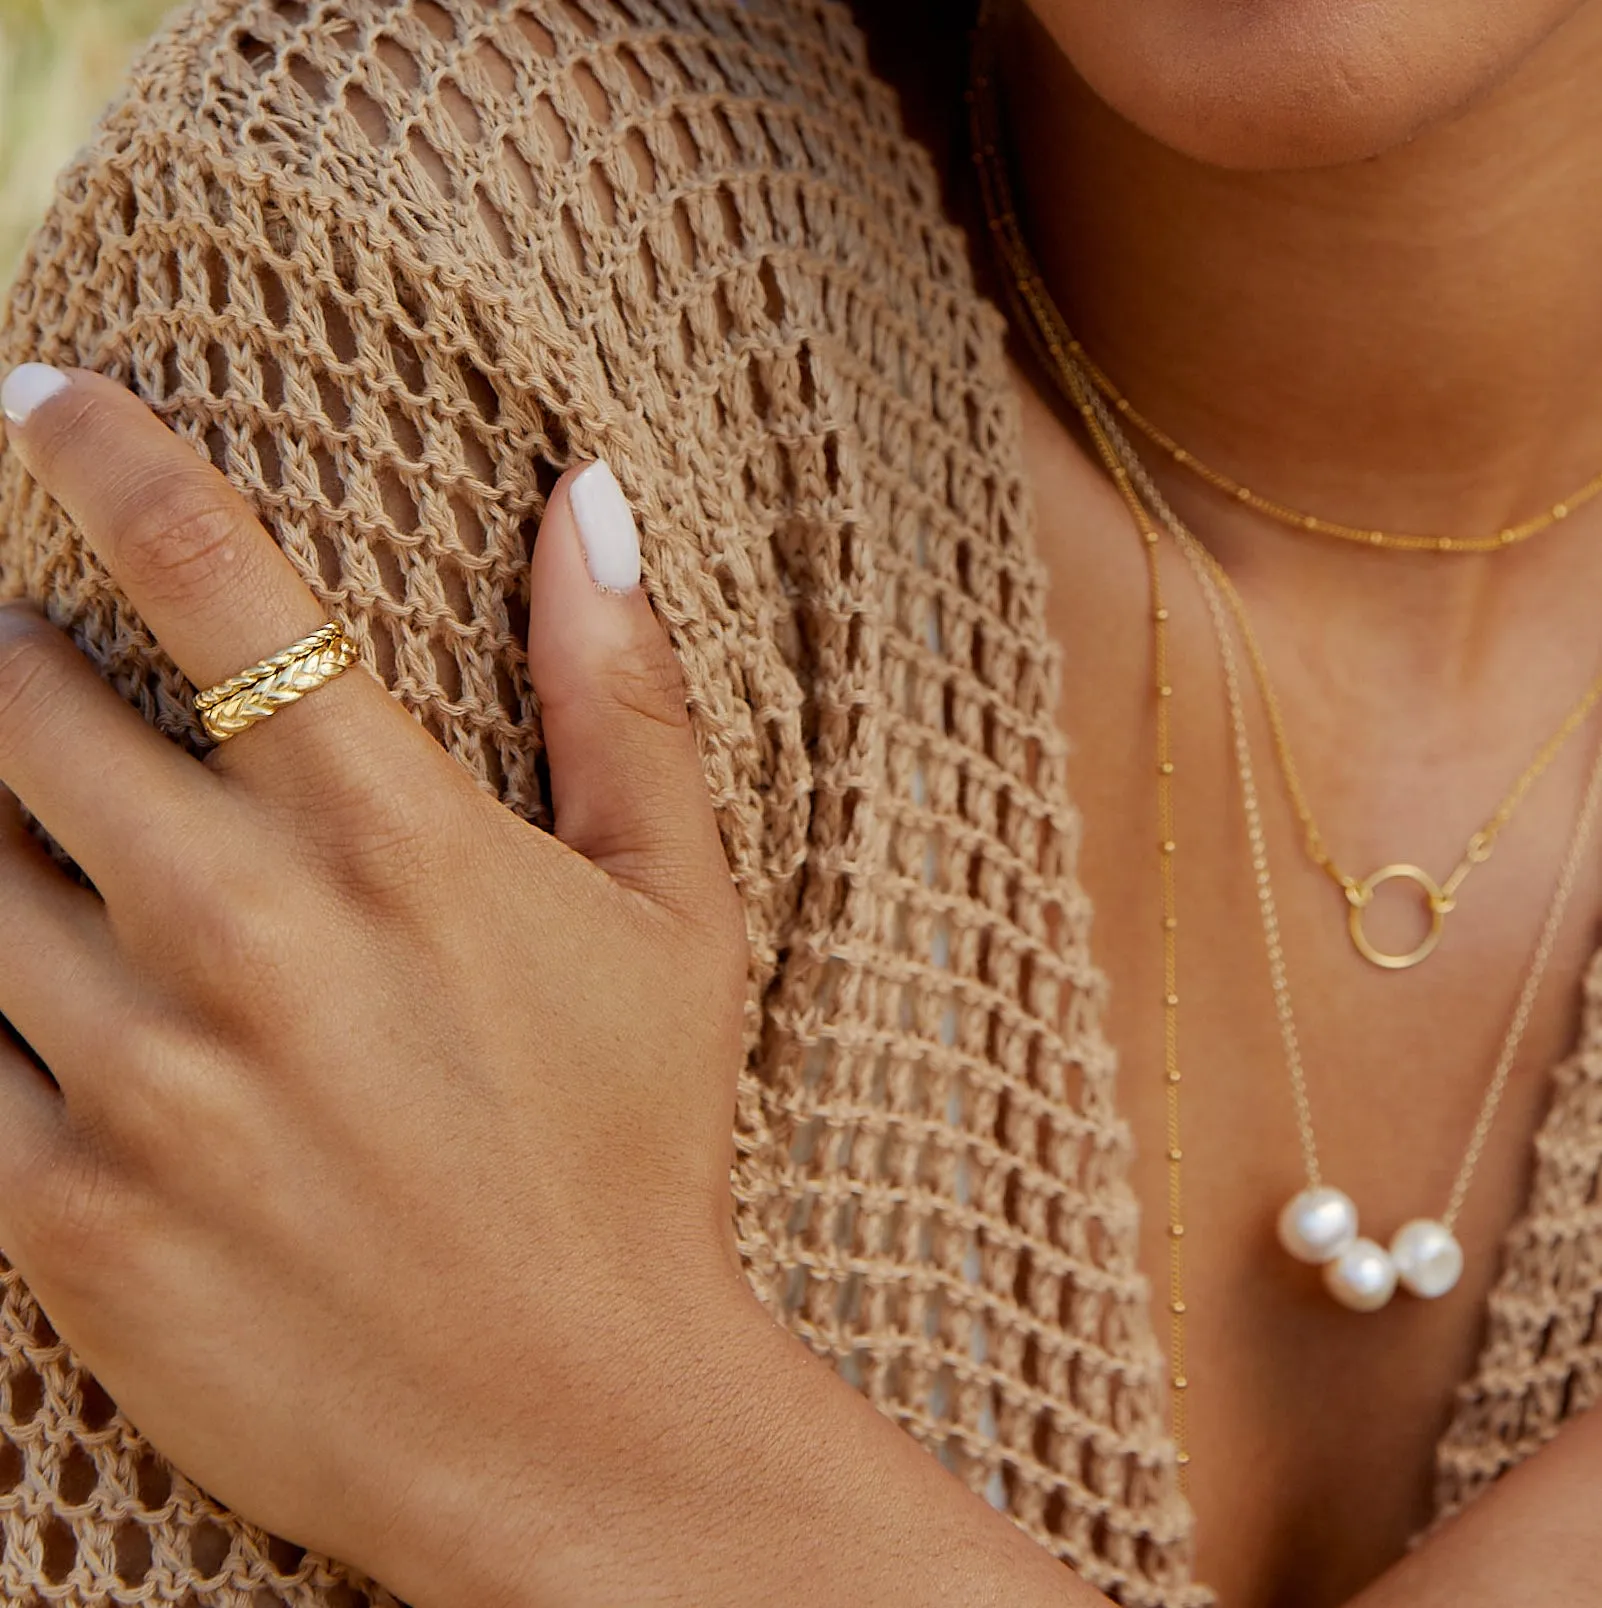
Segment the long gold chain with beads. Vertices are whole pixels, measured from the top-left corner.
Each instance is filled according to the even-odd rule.
[[[1187,1488],[1189,1463],[1187,1398],[1190,1387],[1186,1361],[1183,1160],[1180,1095],[1182,1075],[1179,1059],[1175,810],[1170,707],[1172,695],[1168,658],[1168,609],[1164,601],[1158,550],[1160,535],[1100,424],[1089,393],[1069,379],[1073,401],[1106,468],[1140,532],[1147,565],[1152,629],[1152,670],[1154,694],[1158,865],[1160,889],[1163,983],[1162,993],[1166,1132],[1170,1422],[1181,1488]],[[1000,160],[989,92],[990,61],[981,47],[987,33],[983,14],[975,37],[969,94],[973,151],[987,218],[998,247],[1009,262],[1023,249]],[[1052,357],[1050,328],[1032,311],[1026,325],[1044,344],[1043,356]],[[1013,288],[1021,298],[1033,294],[1026,282],[1015,279]],[[1067,378],[1073,370],[1052,360],[1055,368]]]
[[[1436,949],[1465,879],[1490,857],[1496,841],[1534,784],[1602,698],[1602,673],[1587,687],[1481,827],[1471,835],[1459,861],[1442,882],[1411,862],[1392,862],[1359,879],[1340,867],[1330,852],[1307,801],[1263,655],[1237,590],[1225,575],[1221,584],[1241,629],[1252,671],[1265,705],[1278,764],[1303,833],[1304,850],[1313,864],[1338,887],[1346,903],[1348,934],[1355,950],[1372,965],[1389,970],[1406,970],[1421,963]],[[1086,355],[1041,280],[1023,236],[1012,200],[994,97],[991,5],[985,4],[976,30],[970,96],[975,161],[990,229],[1035,350],[1054,374],[1073,370],[1078,387],[1091,383],[1105,394],[1115,414],[1140,428],[1141,422]],[[1396,880],[1410,881],[1419,888],[1429,923],[1423,939],[1410,950],[1396,953],[1379,948],[1368,936],[1363,921],[1379,887]],[[1602,488],[1600,478],[1588,495]]]

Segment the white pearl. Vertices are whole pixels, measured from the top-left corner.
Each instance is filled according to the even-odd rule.
[[[1277,1229],[1281,1245],[1296,1259],[1311,1264],[1327,1263],[1342,1253],[1357,1237],[1357,1213],[1354,1203],[1343,1191],[1327,1186],[1302,1191],[1287,1203],[1279,1215]]]
[[[1331,1295],[1342,1304],[1356,1311],[1367,1312],[1378,1310],[1390,1300],[1397,1283],[1397,1269],[1388,1252],[1378,1244],[1365,1238],[1358,1238],[1324,1267],[1324,1282]]]
[[[1436,1220],[1418,1219],[1404,1224],[1392,1239],[1390,1253],[1402,1284],[1414,1295],[1424,1298],[1434,1298],[1444,1295],[1456,1285],[1461,1274],[1464,1260],[1462,1248],[1449,1229]]]

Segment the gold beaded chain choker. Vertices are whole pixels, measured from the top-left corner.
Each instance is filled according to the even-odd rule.
[[[1602,494],[1602,471],[1533,517],[1478,537],[1396,532],[1324,518],[1262,494],[1198,457],[1138,409],[1091,356],[1057,314],[1063,346],[1074,357],[1084,379],[1105,399],[1120,422],[1134,429],[1181,469],[1227,499],[1291,530],[1377,549],[1423,553],[1464,554],[1497,552],[1520,544],[1568,519],[1573,513]],[[982,0],[971,59],[970,102],[980,93],[987,99],[993,92],[995,0]],[[978,112],[986,124],[985,143],[999,152],[998,123],[989,107]],[[1011,199],[1011,184],[1002,185],[1002,202],[1008,226],[1022,238]],[[984,71],[978,71],[979,56],[985,57]]]
[[[1602,493],[1602,473],[1532,518],[1479,538],[1401,533],[1350,525],[1318,516],[1257,493],[1225,473],[1205,463],[1137,410],[1075,339],[1074,351],[1087,377],[1120,417],[1164,453],[1174,464],[1228,498],[1281,525],[1297,531],[1385,550],[1461,554],[1499,551],[1526,541],[1569,517],[1576,510]]]

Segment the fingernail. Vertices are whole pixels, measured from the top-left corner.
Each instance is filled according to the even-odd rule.
[[[25,363],[12,370],[0,388],[0,405],[8,421],[14,425],[22,426],[40,405],[67,387],[69,378],[58,369],[39,363]]]
[[[608,465],[602,460],[589,465],[570,483],[569,496],[590,576],[597,585],[612,591],[629,593],[639,585],[641,569],[637,527],[625,495]]]

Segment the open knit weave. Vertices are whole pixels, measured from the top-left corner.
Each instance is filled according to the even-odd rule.
[[[907,139],[845,7],[815,0],[199,0],[168,25],[64,183],[8,302],[0,359],[83,363],[125,381],[229,473],[404,706],[491,792],[533,821],[547,820],[538,726],[522,654],[530,534],[556,472],[581,457],[607,457],[639,512],[648,588],[685,667],[695,725],[752,936],[746,1065],[738,1102],[737,1229],[751,1283],[780,1321],[1022,1528],[1123,1604],[1173,1608],[1212,1600],[1191,1578],[1192,1526],[1166,1425],[1165,1370],[1139,1269],[1127,1126],[1118,1113],[1056,712],[1056,680],[999,314],[974,291],[962,235],[943,218],[933,163]],[[147,1445],[59,1341],[12,1268],[0,1279],[0,1595],[9,1604],[355,1605],[393,1600],[353,1571],[267,1535],[214,1503]],[[1508,1240],[1481,1356],[1439,1447],[1436,1510],[1449,1513],[1596,1396],[1602,1133],[1602,967],[1591,967],[1580,1049],[1556,1071],[1527,1210]],[[203,746],[187,686],[65,520],[7,454],[0,462],[0,591],[40,601],[144,715],[180,742]]]

